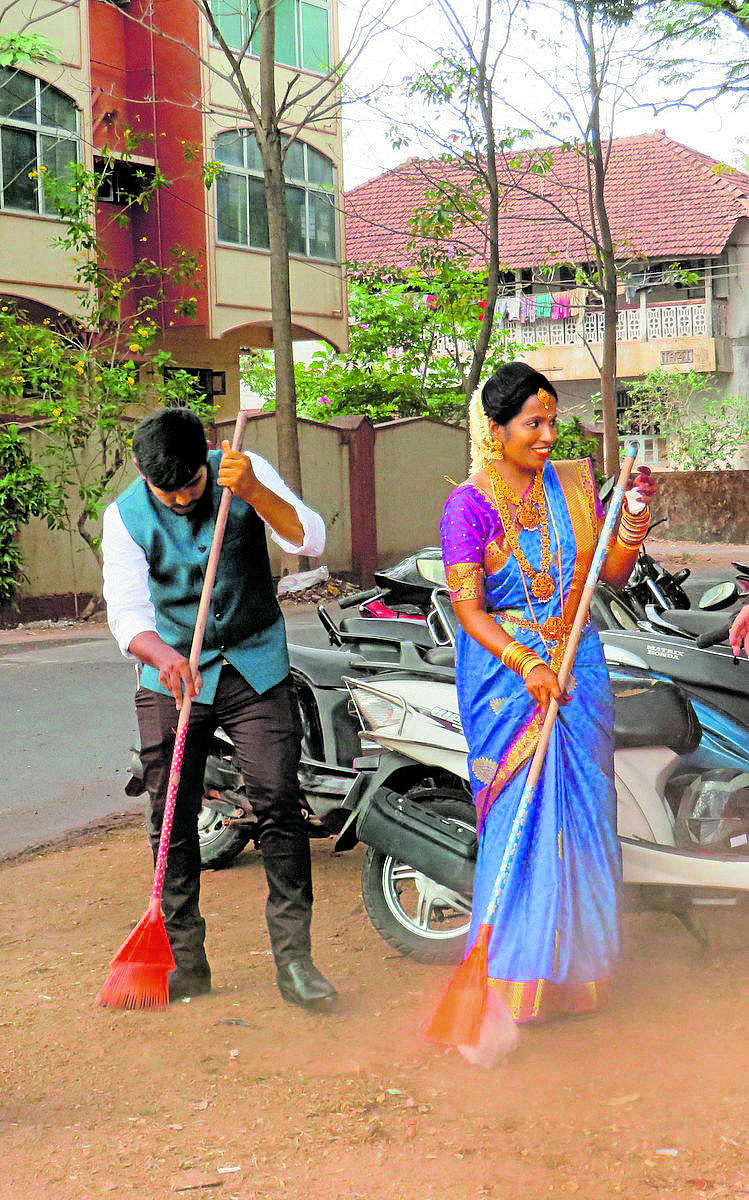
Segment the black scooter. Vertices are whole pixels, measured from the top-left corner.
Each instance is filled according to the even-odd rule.
[[[341,677],[353,673],[363,677],[394,670],[431,674],[448,655],[436,645],[428,627],[412,622],[376,620],[355,616],[336,621],[325,604],[318,605],[318,616],[330,639],[331,650],[289,645],[289,656],[302,730],[302,757],[299,773],[303,813],[312,838],[339,833],[348,815],[342,804],[355,779],[354,760],[361,751],[357,723],[350,713],[348,693]],[[203,802],[198,819],[202,868],[219,869],[229,866],[254,837],[256,820],[230,740],[220,727],[214,737],[205,768]],[[422,601],[420,577],[413,580],[414,589],[403,578],[392,586],[400,603],[419,605]],[[137,751],[132,752],[126,793],[131,796],[143,794],[142,766]],[[377,589],[343,598],[339,604],[344,610],[359,606],[374,594],[391,597],[384,572]],[[428,601],[431,588],[427,581],[425,592]]]

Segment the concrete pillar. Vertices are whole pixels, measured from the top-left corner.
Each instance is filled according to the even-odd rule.
[[[376,491],[375,478],[375,430],[371,421],[366,416],[344,416],[331,423],[340,430],[343,441],[348,447],[349,489],[352,572],[361,587],[370,586],[377,561]]]

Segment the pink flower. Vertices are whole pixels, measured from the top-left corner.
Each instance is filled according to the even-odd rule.
[[[439,307],[439,301],[437,296],[432,294],[427,294],[425,302],[428,308],[435,310]]]
[[[325,405],[330,406],[332,402],[330,398],[326,395],[318,398],[318,404],[322,404]]]

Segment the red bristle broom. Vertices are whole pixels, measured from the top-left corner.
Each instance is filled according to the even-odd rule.
[[[552,699],[548,707],[527,779],[509,835],[485,917],[471,951],[454,973],[425,1031],[425,1038],[432,1042],[456,1047],[465,1058],[476,1065],[490,1067],[503,1055],[513,1049],[517,1041],[517,1030],[509,1009],[497,992],[488,987],[488,951],[493,918],[505,887],[542,769],[552,731],[559,709],[558,701]],[[578,607],[558,675],[560,687],[564,690],[572,671],[582,630],[587,620],[594,590],[601,571],[615,523],[619,515],[637,450],[635,445],[629,447],[621,468]]]
[[[167,1006],[169,997],[168,978],[175,965],[161,909],[161,901],[171,832],[192,702],[185,693],[180,707],[150,901],[146,913],[113,958],[108,976],[96,998],[98,1005],[120,1008],[161,1008]],[[207,619],[232,493],[229,488],[224,488],[219,507],[200,599],[189,659],[193,675],[197,673]],[[240,449],[248,412],[240,409],[234,430],[232,450]]]

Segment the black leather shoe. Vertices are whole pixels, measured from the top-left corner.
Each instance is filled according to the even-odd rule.
[[[287,1003],[296,1004],[308,1009],[323,1009],[331,1007],[337,996],[337,992],[316,967],[309,956],[301,958],[279,966],[277,970],[277,984],[283,998]]]
[[[211,990],[211,972],[190,973],[179,968],[169,975],[169,999],[170,1003],[186,998],[208,994]]]

